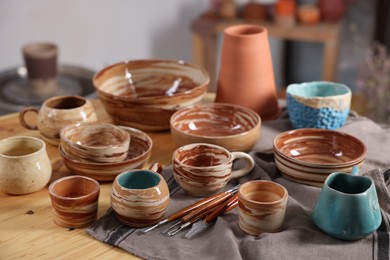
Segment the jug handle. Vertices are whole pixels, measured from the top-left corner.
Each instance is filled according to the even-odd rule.
[[[150,165],[149,170],[156,172],[159,174],[161,174],[163,169],[162,164],[160,163],[154,163]]]

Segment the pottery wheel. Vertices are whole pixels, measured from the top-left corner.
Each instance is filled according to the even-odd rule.
[[[92,78],[95,72],[84,68],[66,65],[60,65],[58,68],[57,79],[56,77],[57,84],[54,90],[39,96],[29,89],[26,68],[22,66],[17,68],[1,72],[0,73],[0,114],[2,114],[19,111],[24,107],[29,106],[38,106],[43,103],[43,101],[52,96],[65,95],[74,95],[87,96],[93,94],[95,90],[92,82]]]

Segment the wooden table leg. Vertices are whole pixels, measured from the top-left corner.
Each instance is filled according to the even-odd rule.
[[[327,40],[329,41],[324,42],[324,46],[323,65],[323,74],[322,76],[324,80],[329,81],[335,81],[336,79],[337,63],[338,52],[339,46],[337,37],[335,38]]]

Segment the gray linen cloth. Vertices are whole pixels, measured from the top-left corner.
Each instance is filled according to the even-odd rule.
[[[381,126],[366,118],[351,114],[346,124],[340,131],[353,135],[363,141],[367,148],[367,156],[361,173],[372,177],[375,182],[382,212],[382,223],[378,230],[362,239],[355,241],[344,241],[333,238],[324,233],[315,226],[311,218],[311,214],[320,192],[321,188],[309,186],[290,181],[283,177],[275,166],[272,151],[272,143],[275,135],[292,128],[287,117],[269,122],[264,122],[261,128],[261,137],[251,152],[256,164],[254,170],[248,175],[239,179],[231,180],[226,188],[230,188],[237,184],[259,177],[266,180],[272,180],[281,184],[288,190],[289,195],[284,226],[282,231],[277,233],[264,233],[257,237],[248,235],[239,229],[237,207],[221,216],[203,232],[190,239],[184,237],[186,230],[170,238],[160,232],[168,227],[169,223],[147,234],[141,234],[138,229],[131,228],[118,222],[111,209],[101,218],[87,228],[86,232],[96,239],[121,248],[133,254],[146,259],[280,259],[390,259],[390,198],[389,194],[390,186],[390,150],[390,129],[386,126]],[[171,200],[166,216],[200,199],[185,194],[173,179],[171,167],[167,167],[162,174],[167,181],[171,194]]]

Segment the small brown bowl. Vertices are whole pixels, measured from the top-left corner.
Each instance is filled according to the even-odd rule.
[[[116,176],[122,172],[134,169],[141,169],[146,163],[150,157],[153,143],[151,138],[145,133],[139,130],[132,128],[119,126],[131,135],[131,142],[127,154],[127,158],[122,161],[114,162],[95,162],[85,161],[73,156],[65,151],[61,144],[59,147],[59,152],[66,166],[72,173],[93,178],[94,179],[100,181],[110,181],[114,180]]]
[[[127,158],[127,153],[129,149],[131,135],[124,129],[114,125],[106,123],[99,123],[95,122],[93,123],[78,123],[65,126],[60,133],[61,140],[60,142],[62,147],[65,152],[83,161],[100,162],[115,162],[122,161]]]
[[[231,151],[248,151],[252,149],[260,135],[261,120],[258,114],[250,109],[236,105],[220,103],[214,103],[210,104],[204,104],[182,109],[173,114],[170,121],[172,138],[177,145],[177,147],[192,143],[209,143],[221,146]]]
[[[361,167],[366,155],[366,148],[363,142],[351,135],[333,130],[307,128],[283,132],[275,137],[273,145],[276,165],[283,175],[287,178],[299,182],[315,186],[321,186],[329,174],[333,172],[351,172],[353,167],[357,166]]]
[[[125,125],[148,131],[166,130],[169,129],[169,120],[172,114],[179,109],[193,105],[201,101],[207,90],[210,79],[208,73],[202,68],[195,65],[175,60],[137,60],[126,62],[118,63],[105,68],[97,73],[93,78],[93,82],[98,96],[108,114],[112,117],[116,124],[121,125]]]

